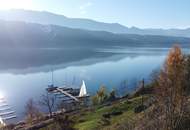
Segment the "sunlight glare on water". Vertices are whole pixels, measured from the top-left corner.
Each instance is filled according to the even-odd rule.
[[[4,93],[0,90],[0,100],[4,99],[5,97]]]

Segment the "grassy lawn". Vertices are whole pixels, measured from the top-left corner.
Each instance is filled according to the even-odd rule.
[[[95,111],[84,111],[79,115],[75,116],[75,120],[78,122],[75,124],[75,128],[76,128],[80,130],[88,130],[108,128],[113,128],[114,125],[117,125],[123,123],[131,118],[135,117],[134,108],[141,103],[141,97],[137,97],[129,100],[123,99],[124,100],[114,102],[112,105],[108,106],[100,107],[101,108],[96,108]],[[103,114],[112,112],[112,111],[116,109],[122,111],[122,114],[120,115],[115,116],[111,116],[109,120],[110,121],[110,125],[107,126],[100,123],[102,119],[102,116]]]
[[[75,122],[74,127],[75,128],[78,130],[114,130],[118,129],[118,126],[121,126],[126,125],[126,122],[134,121],[132,120],[138,115],[134,113],[134,108],[140,104],[142,98],[140,97],[135,97],[137,98],[129,99],[120,99],[122,100],[112,102],[112,104],[105,106],[97,106],[90,110],[91,109],[83,109],[78,112],[77,112],[74,114],[69,115],[70,119],[71,119]],[[121,112],[120,114],[116,115],[111,115],[110,118],[105,118],[102,116],[108,113],[113,113],[113,111],[117,111]],[[52,128],[55,128],[55,124],[52,124],[41,130],[52,130]],[[108,124],[104,125],[105,120],[104,119],[110,123]],[[143,98],[146,99],[146,98],[147,97]]]

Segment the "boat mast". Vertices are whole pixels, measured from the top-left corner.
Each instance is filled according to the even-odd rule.
[[[54,71],[52,67],[51,71],[52,75],[52,86],[54,86]]]

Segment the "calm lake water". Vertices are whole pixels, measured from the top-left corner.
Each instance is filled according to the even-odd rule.
[[[144,78],[148,81],[149,76],[153,70],[158,69],[163,63],[167,53],[168,53],[168,48],[143,48],[123,49],[120,48],[116,49],[99,49],[95,51],[100,52],[104,54],[112,52],[112,55],[104,57],[92,57],[80,60],[81,61],[67,63],[67,64],[47,65],[36,67],[32,67],[24,69],[19,69],[3,70],[0,74],[0,93],[4,95],[9,105],[15,110],[18,117],[17,119],[22,119],[24,114],[24,110],[26,102],[30,97],[37,101],[39,100],[41,95],[45,92],[45,88],[51,83],[51,68],[55,69],[54,70],[54,84],[60,86],[67,84],[72,84],[78,87],[80,86],[82,80],[85,80],[88,92],[91,94],[95,93],[101,85],[105,85],[109,89],[115,88],[119,90],[122,86],[122,81],[127,81],[129,88],[134,82],[139,81]]]

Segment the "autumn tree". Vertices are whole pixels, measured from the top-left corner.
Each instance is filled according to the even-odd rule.
[[[190,81],[189,83],[190,77],[190,55],[187,55],[185,58],[185,79],[186,91],[189,96],[190,94]]]
[[[106,87],[105,86],[101,86],[99,90],[97,92],[97,96],[100,104],[103,103],[104,103],[108,96],[107,97]]]
[[[108,97],[107,90],[106,92],[106,87],[105,86],[101,86],[94,96],[91,98],[92,102],[93,105],[97,105],[100,104],[105,103],[106,100],[107,102]]]
[[[156,98],[158,102],[157,112],[159,108],[160,115],[158,118],[164,122],[162,122],[163,128],[163,129],[168,130],[173,130],[179,126],[181,122],[184,115],[185,108],[187,97],[185,94],[186,85],[184,84],[185,82],[185,71],[184,66],[185,68],[185,62],[184,57],[181,50],[179,46],[174,46],[170,51],[163,67],[158,78],[158,84],[156,88]]]

